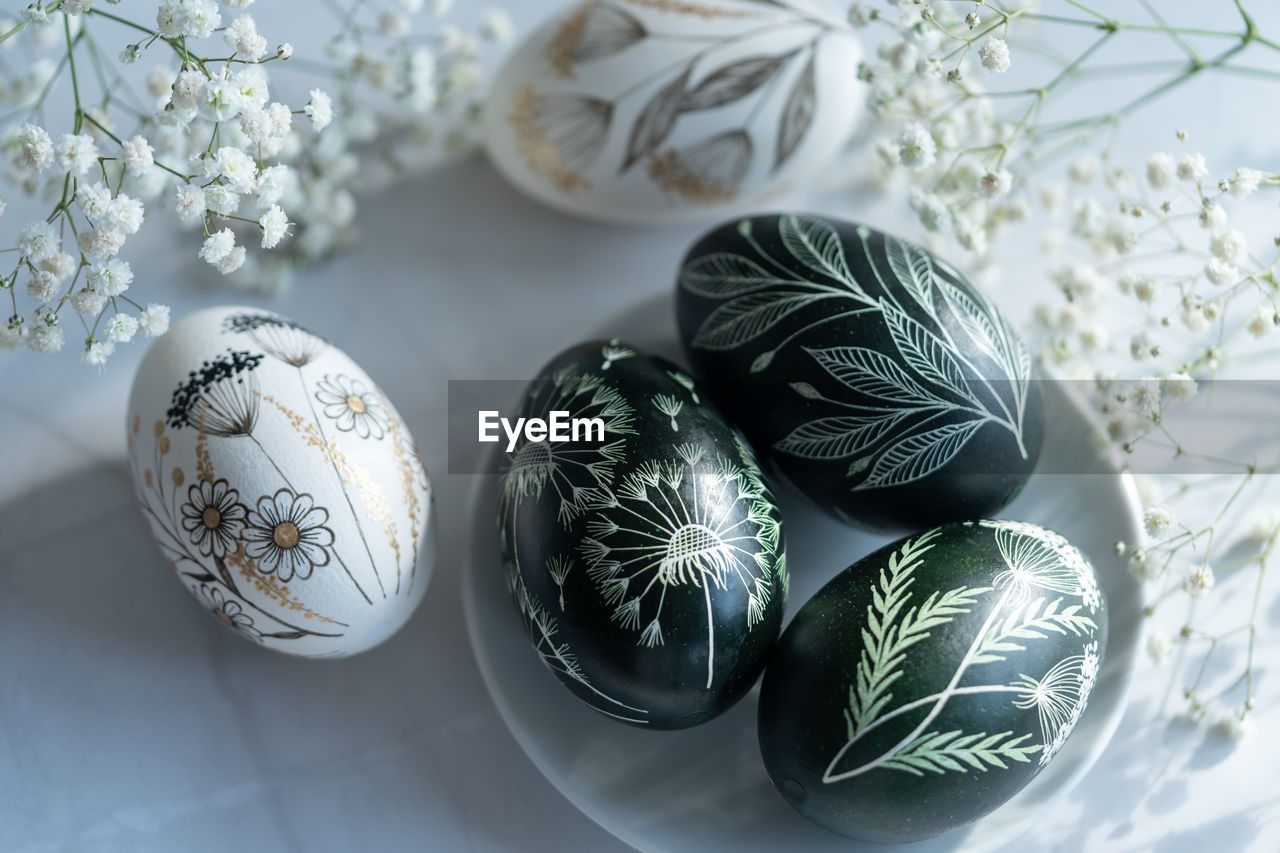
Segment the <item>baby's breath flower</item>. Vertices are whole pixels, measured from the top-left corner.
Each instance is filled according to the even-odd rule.
[[[1247,198],[1257,190],[1263,176],[1258,170],[1245,167],[1236,168],[1234,176],[1226,181],[1226,190],[1237,199]]]
[[[60,281],[67,279],[74,273],[78,265],[76,259],[66,252],[58,252],[58,253],[40,262],[39,266],[41,270],[51,273]]]
[[[168,306],[152,303],[146,306],[139,314],[139,331],[149,337],[156,337],[162,335],[168,330],[170,319],[170,310]]]
[[[157,27],[162,35],[171,38],[184,36],[194,39],[208,38],[221,24],[221,17],[216,4],[210,0],[170,0],[161,4],[157,13]]]
[[[172,104],[181,109],[196,109],[198,105],[198,100],[206,82],[205,76],[199,71],[192,69],[187,69],[179,72],[174,79],[172,85]]]
[[[1215,202],[1207,201],[1202,207],[1199,217],[1200,225],[1207,230],[1216,231],[1221,230],[1226,227],[1227,217],[1225,209]]]
[[[27,342],[31,350],[42,353],[51,353],[60,351],[64,344],[64,331],[57,323],[55,315],[53,322],[40,322],[33,324]]]
[[[203,193],[205,201],[205,205],[208,210],[224,216],[236,215],[240,202],[240,195],[229,186],[221,183],[214,183],[204,188]]]
[[[235,246],[233,249],[214,265],[219,272],[224,275],[228,275],[241,268],[244,264],[247,256],[247,252],[244,246]]]
[[[912,196],[911,203],[926,230],[933,232],[945,231],[949,227],[951,220],[950,211],[942,201],[935,194],[916,191]]]
[[[41,27],[49,23],[49,19],[48,15],[39,2],[33,2],[22,11],[22,16],[25,22],[34,27]]]
[[[1210,249],[1212,255],[1227,264],[1234,265],[1240,264],[1246,260],[1248,255],[1247,241],[1242,233],[1237,230],[1228,230],[1224,229],[1216,232],[1211,238]]]
[[[936,145],[932,136],[924,125],[919,123],[911,123],[904,128],[898,140],[898,160],[902,165],[915,170],[924,170],[933,164],[936,154]]]
[[[321,131],[333,121],[333,111],[331,99],[328,94],[319,89],[311,89],[310,94],[310,99],[304,108],[304,112],[311,120],[315,131]]]
[[[1183,401],[1194,398],[1198,391],[1198,384],[1187,372],[1176,372],[1168,375],[1163,382],[1165,392],[1172,400]]]
[[[51,301],[57,292],[59,284],[59,277],[48,271],[40,270],[31,274],[26,287],[28,296],[38,304],[42,305]]]
[[[202,220],[206,210],[206,192],[197,186],[192,184],[179,184],[175,191],[175,209],[182,224],[192,225]]]
[[[1217,257],[1212,257],[1206,264],[1203,271],[1207,280],[1216,285],[1223,286],[1236,283],[1240,277],[1239,270],[1233,265]]]
[[[1193,597],[1200,597],[1212,589],[1216,583],[1213,569],[1207,564],[1196,568],[1189,572],[1183,582],[1183,590]]]
[[[0,348],[11,351],[19,349],[27,345],[27,338],[30,330],[17,316],[8,321],[0,324]]]
[[[1158,504],[1146,509],[1144,513],[1144,528],[1149,536],[1158,537],[1168,532],[1176,523],[1173,514],[1166,505]]]
[[[225,121],[237,115],[243,107],[243,100],[234,83],[229,79],[215,78],[204,82],[196,98],[196,107],[199,115],[207,120],[216,122]]]
[[[116,343],[127,343],[132,340],[138,329],[138,319],[126,313],[117,313],[107,322],[106,333],[109,341]]]
[[[1174,648],[1174,642],[1167,634],[1157,631],[1151,631],[1148,637],[1146,645],[1146,651],[1151,660],[1157,664],[1163,662]]]
[[[96,163],[98,155],[97,149],[92,138],[85,134],[64,134],[61,138],[56,149],[56,160],[59,167],[74,174],[84,174]]]
[[[236,246],[233,232],[228,227],[212,234],[206,238],[199,253],[199,258],[214,266],[228,256]]]
[[[977,7],[975,8],[965,15],[965,24],[971,29],[973,29],[979,26],[981,22],[981,18]]]
[[[1255,337],[1264,337],[1273,330],[1277,322],[1277,314],[1275,310],[1266,306],[1257,309],[1250,317],[1246,326],[1249,333]]]
[[[262,231],[261,247],[265,249],[274,248],[286,234],[289,224],[286,214],[279,206],[273,204],[269,209],[259,220],[259,225]]]
[[[61,243],[57,233],[51,225],[41,220],[30,223],[19,232],[17,245],[21,253],[30,261],[37,263],[55,255],[59,250]]]
[[[133,279],[133,272],[129,263],[118,259],[113,259],[108,261],[90,266],[86,279],[89,286],[109,297],[118,296],[127,290]]]
[[[107,228],[125,235],[137,233],[144,219],[145,209],[140,201],[123,193],[118,193],[111,201],[103,218],[103,225]]]
[[[105,307],[107,298],[104,294],[92,288],[86,287],[75,292],[69,299],[72,309],[78,314],[85,317],[96,317]]]
[[[22,163],[26,166],[38,172],[43,170],[53,164],[55,156],[53,145],[49,134],[41,127],[25,123],[19,130],[17,139],[20,144]]]
[[[979,49],[979,57],[982,64],[986,69],[995,73],[1005,73],[1011,65],[1010,49],[1004,39],[994,36],[987,39]]]
[[[998,198],[1008,193],[1012,186],[1013,176],[1006,168],[994,171],[990,171],[982,176],[980,186],[983,194],[989,198]]]
[[[1146,166],[1146,173],[1148,182],[1153,189],[1163,189],[1172,184],[1178,167],[1170,154],[1163,152],[1156,152],[1149,157]]]
[[[1127,563],[1129,571],[1140,580],[1149,580],[1157,577],[1163,572],[1163,563],[1152,558],[1146,551],[1138,550],[1131,554]]]
[[[92,339],[86,342],[86,347],[81,356],[82,361],[91,366],[102,367],[114,352],[115,344],[110,341],[98,341]]]
[[[126,172],[135,176],[143,174],[150,170],[154,164],[154,149],[145,137],[136,135],[130,139],[124,142],[122,146],[122,160]]]
[[[1073,182],[1080,185],[1086,185],[1091,183],[1097,175],[1101,167],[1101,163],[1096,155],[1087,153],[1076,157],[1072,162],[1068,170],[1068,175]]]
[[[1200,153],[1186,153],[1180,160],[1177,167],[1177,177],[1181,180],[1189,182],[1197,181],[1206,176],[1208,171],[1204,155]]]
[[[255,22],[252,16],[246,14],[238,17],[224,30],[223,35],[227,43],[239,57],[252,61],[258,60],[267,50],[267,40],[258,33]]]

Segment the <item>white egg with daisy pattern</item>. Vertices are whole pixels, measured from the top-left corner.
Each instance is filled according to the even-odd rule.
[[[150,348],[134,380],[127,421],[130,464],[140,507],[165,558],[198,602],[232,630],[269,649],[307,657],[341,657],[365,651],[391,636],[408,620],[425,594],[435,557],[435,516],[430,481],[406,424],[373,380],[343,352],[317,334],[279,315],[253,308],[219,306],[186,316]]]

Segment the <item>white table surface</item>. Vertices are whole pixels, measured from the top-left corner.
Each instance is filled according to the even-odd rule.
[[[348,661],[309,662],[266,653],[217,625],[173,579],[134,504],[125,461],[123,416],[129,384],[145,346],[124,346],[101,376],[73,357],[0,353],[0,851],[346,850],[609,851],[626,848],[580,814],[542,778],[507,732],[480,680],[463,625],[459,581],[468,528],[464,502],[472,477],[447,474],[445,423],[448,379],[526,377],[535,366],[624,305],[671,287],[676,263],[695,232],[684,228],[634,230],[581,222],[544,210],[516,194],[483,162],[473,160],[406,182],[361,204],[362,243],[300,276],[291,294],[266,304],[325,334],[365,367],[399,407],[425,454],[437,494],[441,537],[435,575],[422,608],[401,632],[376,650]],[[1280,598],[1265,610],[1260,704],[1251,737],[1238,747],[1205,729],[1168,721],[1179,705],[1169,668],[1145,667],[1112,750],[1037,832],[1038,846],[1060,850],[1274,850],[1280,810],[1275,768],[1280,765],[1280,697],[1264,663],[1279,652]],[[1187,127],[1219,164],[1276,164],[1275,119],[1240,101],[1239,81],[1219,79],[1188,91],[1207,106],[1190,115],[1169,103],[1144,114],[1151,128]],[[204,305],[247,300],[206,275],[192,243],[151,227],[126,247],[137,272],[136,293],[173,304],[175,317]],[[811,206],[914,234],[899,202],[829,194]],[[1045,279],[1032,251],[1014,247],[999,294],[1017,317]],[[37,209],[13,198],[0,233],[10,233]],[[522,30],[550,3],[508,0]]]

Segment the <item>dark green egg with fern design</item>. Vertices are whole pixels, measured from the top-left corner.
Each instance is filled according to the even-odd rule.
[[[531,438],[526,432],[505,456],[499,479],[498,529],[508,588],[540,659],[578,699],[606,716],[644,728],[673,729],[701,724],[729,708],[754,685],[781,627],[787,577],[781,518],[749,445],[708,400],[703,389],[675,365],[616,341],[581,344],[556,356],[527,387],[515,416],[550,420],[557,411],[570,421],[599,421],[599,430]]]
[[[866,226],[790,212],[735,220],[707,233],[685,256],[677,287],[677,313],[682,339],[691,364],[731,419],[741,427],[772,468],[818,506],[849,524],[900,532],[997,513],[1018,494],[1035,467],[1043,435],[1043,410],[1028,351],[994,304],[951,265],[917,245]]]
[[[828,583],[801,608],[784,633],[766,671],[758,710],[759,741],[766,769],[781,795],[804,817],[836,833],[867,842],[909,842],[932,837],[982,818],[1022,790],[1057,755],[1083,715],[1098,676],[1107,636],[1106,604],[1089,560],[1060,534],[1027,522],[982,520],[944,525],[890,544],[857,562]]]

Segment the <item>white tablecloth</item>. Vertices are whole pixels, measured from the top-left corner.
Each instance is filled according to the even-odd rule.
[[[133,502],[124,456],[124,409],[130,382],[144,345],[124,346],[101,376],[69,355],[0,354],[0,849],[8,851],[399,850],[617,850],[623,846],[580,814],[539,775],[507,732],[485,691],[468,645],[459,596],[471,477],[448,474],[445,428],[448,379],[519,378],[605,317],[644,296],[669,290],[679,258],[695,232],[682,228],[635,230],[579,222],[542,209],[510,190],[485,163],[473,160],[406,182],[361,203],[362,243],[300,277],[288,297],[268,304],[331,338],[367,369],[401,410],[424,452],[438,496],[442,547],[426,602],[407,627],[380,648],[349,661],[307,662],[263,652],[210,620],[170,574]],[[1251,737],[1238,747],[1208,731],[1161,717],[1180,706],[1169,669],[1145,668],[1111,751],[1037,833],[1048,849],[1274,850],[1280,807],[1275,781],[1280,759],[1280,704],[1266,664],[1279,650],[1280,602],[1265,608],[1259,652],[1262,694]],[[1240,102],[1235,79],[1219,78],[1192,90],[1203,105],[1189,115],[1170,102],[1145,113],[1146,127],[1188,127],[1219,164],[1264,163],[1277,152],[1273,113]],[[129,242],[140,296],[171,302],[175,316],[208,304],[259,300],[230,293],[194,259],[195,245],[160,228]],[[999,293],[1017,316],[1045,280],[1033,247],[1014,248]],[[892,229],[915,232],[901,204],[855,197],[814,203]],[[508,1],[522,30],[550,3]],[[15,202],[0,224],[8,234],[37,209]]]

